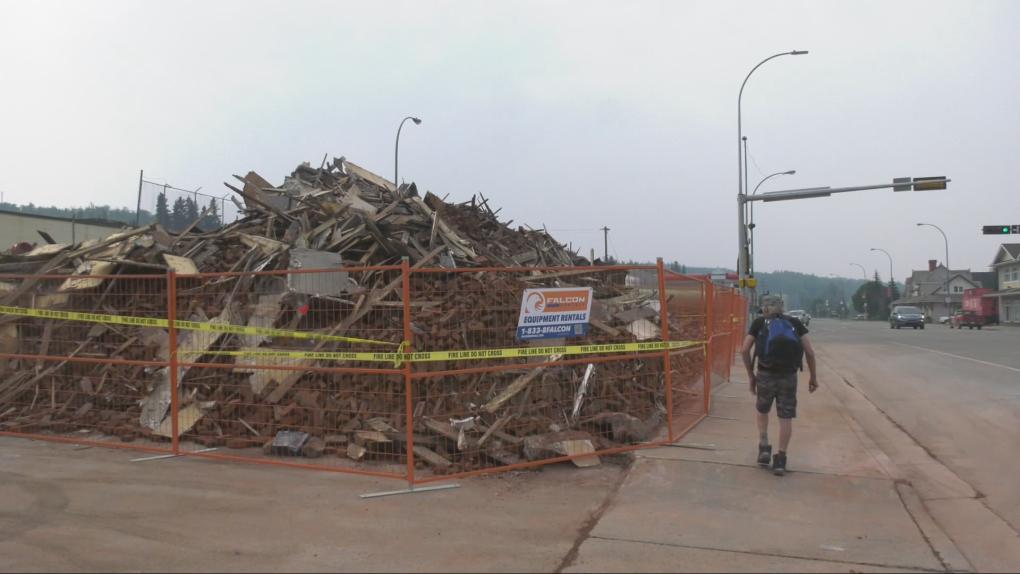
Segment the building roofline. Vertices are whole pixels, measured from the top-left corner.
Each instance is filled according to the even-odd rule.
[[[15,211],[4,210],[0,209],[0,214],[6,214],[39,219],[68,222],[72,222],[76,224],[100,226],[121,229],[119,228],[134,227],[133,225],[123,222],[100,219],[95,219],[85,218],[81,219],[77,218],[67,218],[61,217],[27,213]]]

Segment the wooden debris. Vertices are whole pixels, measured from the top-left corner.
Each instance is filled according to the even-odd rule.
[[[72,245],[47,245],[23,254],[0,254],[0,288],[0,305],[165,319],[170,306],[164,276],[171,267],[178,275],[175,320],[306,332],[373,339],[389,346],[218,332],[177,330],[177,349],[171,349],[168,329],[117,324],[91,326],[76,321],[8,315],[0,317],[0,350],[13,355],[120,359],[109,363],[74,363],[50,359],[0,358],[0,430],[48,427],[65,434],[88,428],[126,438],[171,437],[170,398],[175,388],[180,398],[178,434],[206,446],[263,447],[267,453],[282,456],[342,456],[367,464],[391,464],[411,453],[437,471],[450,473],[520,463],[525,450],[579,453],[646,440],[661,423],[656,406],[666,400],[661,359],[624,360],[599,363],[598,376],[584,377],[587,362],[551,367],[560,355],[512,362],[514,369],[480,374],[448,374],[417,379],[412,406],[407,404],[404,377],[370,373],[385,364],[356,361],[297,359],[285,355],[237,356],[236,351],[392,351],[405,339],[401,274],[377,269],[409,258],[412,269],[439,268],[456,272],[413,274],[410,291],[411,348],[416,351],[479,350],[511,346],[525,287],[593,287],[595,316],[587,337],[566,341],[577,345],[623,343],[658,339],[664,325],[675,340],[700,338],[700,325],[680,326],[659,316],[657,290],[629,286],[627,272],[569,268],[590,264],[542,230],[500,222],[489,198],[454,203],[409,184],[399,186],[341,157],[314,166],[302,163],[278,187],[251,171],[231,185],[244,217],[213,232],[195,226],[175,235],[155,224]],[[703,353],[694,347],[672,355],[674,401],[695,397],[694,387]],[[443,371],[508,364],[504,359],[485,359],[470,363],[423,364],[415,369]],[[586,429],[590,436],[549,442],[552,429]],[[531,268],[564,267],[563,271],[492,271],[507,266]],[[176,361],[206,366],[178,366],[176,381],[167,366],[176,350]],[[356,376],[330,367],[358,369]],[[46,274],[74,277],[48,280]]]

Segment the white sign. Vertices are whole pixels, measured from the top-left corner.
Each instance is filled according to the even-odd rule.
[[[517,333],[517,340],[535,340],[586,336],[590,317],[594,291],[590,288],[539,288],[524,290]]]

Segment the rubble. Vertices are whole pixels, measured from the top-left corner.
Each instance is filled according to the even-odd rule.
[[[302,163],[278,188],[252,171],[228,184],[246,217],[218,230],[203,232],[194,224],[177,236],[154,224],[74,245],[50,245],[0,256],[0,275],[0,305],[165,319],[170,303],[162,278],[171,268],[179,275],[176,319],[215,325],[238,325],[373,339],[396,347],[404,338],[400,275],[354,268],[398,265],[405,256],[413,268],[479,270],[415,276],[411,285],[413,350],[491,349],[513,345],[520,293],[528,286],[582,286],[596,289],[590,336],[570,344],[628,343],[662,338],[658,291],[626,286],[626,272],[584,270],[501,272],[489,268],[588,266],[590,262],[565,248],[545,231],[502,223],[483,194],[453,205],[428,192],[421,198],[414,183],[398,186],[340,157],[317,168]],[[302,351],[381,350],[377,347],[320,339],[312,341],[210,331],[177,331],[178,361],[178,381],[171,381],[170,369],[116,361],[95,363],[0,358],[0,431],[42,430],[57,433],[88,427],[118,438],[173,439],[170,400],[173,383],[179,385],[178,433],[181,440],[240,449],[262,447],[267,456],[346,457],[351,461],[399,460],[411,451],[438,474],[484,469],[547,456],[584,453],[649,440],[662,421],[665,373],[662,358],[622,360],[594,364],[552,365],[561,355],[521,363],[512,370],[427,377],[414,381],[413,444],[409,449],[404,375],[336,372],[327,368],[380,368],[379,363],[320,361],[304,358],[215,355],[219,351],[298,350]],[[0,315],[0,352],[154,362],[170,360],[171,341],[166,328],[94,324]],[[693,384],[701,368],[701,352],[673,358],[674,386]],[[700,339],[699,327],[668,322],[671,338]],[[95,278],[106,275],[152,276],[153,281]],[[416,369],[441,371],[465,365],[424,364]],[[470,368],[506,365],[507,360],[479,360]],[[81,275],[72,279],[45,280],[42,275]]]

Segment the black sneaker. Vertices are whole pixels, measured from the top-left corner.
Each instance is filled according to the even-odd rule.
[[[772,456],[772,445],[759,445],[758,464],[766,467],[770,464]]]
[[[786,472],[787,460],[787,455],[784,453],[777,453],[773,460],[773,471],[775,475],[780,477],[785,476]]]

